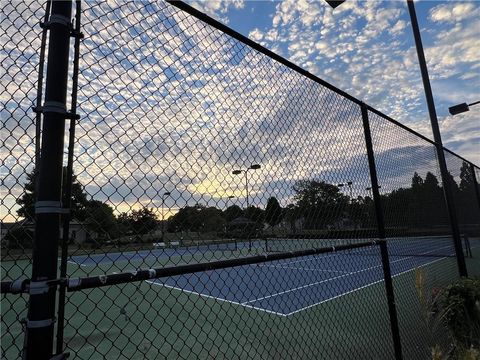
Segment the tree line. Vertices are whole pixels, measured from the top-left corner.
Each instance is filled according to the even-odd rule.
[[[183,207],[175,214],[167,219],[164,229],[168,232],[225,232],[229,223],[238,218],[244,218],[249,222],[272,228],[282,223],[283,231],[290,234],[303,230],[322,230],[334,228],[366,229],[375,227],[375,218],[373,201],[370,195],[353,197],[344,194],[338,186],[323,181],[313,180],[298,180],[292,187],[293,201],[283,208],[275,197],[269,197],[265,209],[254,205],[244,208],[237,205],[232,205],[223,210],[216,207],[199,204]],[[386,227],[431,228],[448,224],[447,213],[441,184],[433,173],[427,172],[423,179],[416,171],[412,177],[410,186],[397,188],[381,195]],[[145,207],[116,215],[113,207],[101,201],[88,198],[77,178],[73,176],[70,214],[72,219],[82,222],[88,231],[94,233],[99,241],[113,239],[131,234],[141,235],[153,232],[159,228],[160,221],[153,210]],[[460,170],[460,181],[458,185],[452,176],[449,177],[453,190],[457,213],[460,223],[478,223],[478,206],[474,191],[474,182],[469,165],[464,162]],[[35,178],[35,170],[28,174],[23,196],[18,199],[18,215],[30,220],[34,220]]]

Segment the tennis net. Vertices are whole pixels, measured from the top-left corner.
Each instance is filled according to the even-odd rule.
[[[446,235],[440,236],[426,236],[392,237],[386,239],[390,256],[408,256],[431,257],[455,257],[455,250],[453,237]],[[266,246],[267,252],[275,252],[294,251],[298,250],[322,247],[335,247],[341,245],[348,245],[375,240],[371,238],[345,239],[323,239],[271,238],[266,241]],[[462,236],[462,249],[467,257],[471,254],[471,248],[469,240],[467,236]],[[362,248],[362,251],[352,250],[345,254],[360,255],[368,255],[371,253]],[[375,253],[373,248],[371,254]]]

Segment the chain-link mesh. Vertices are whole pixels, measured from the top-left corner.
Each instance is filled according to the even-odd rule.
[[[65,147],[64,193],[71,193],[69,215],[62,215],[65,225],[66,297],[60,296],[57,348],[79,359],[120,358],[289,358],[318,359],[395,358],[396,304],[405,359],[426,357],[436,345],[446,350],[450,341],[444,328],[427,314],[436,290],[459,278],[434,145],[374,112],[368,112],[381,196],[377,200],[370,177],[371,163],[367,155],[368,141],[360,102],[235,37],[203,20],[164,2],[84,2],[82,12],[82,33],[78,80],[78,113],[81,117],[75,127],[72,183],[67,180],[68,138]],[[26,317],[28,294],[3,293],[14,287],[9,281],[31,277],[31,252],[34,227],[36,120],[30,106],[36,105],[39,59],[42,29],[38,25],[45,12],[41,5],[13,3],[2,9],[7,21],[2,21],[2,59],[7,87],[3,91],[2,129],[8,130],[2,146],[4,184],[8,194],[2,200],[2,358],[18,358],[23,350],[22,319]],[[465,252],[474,249],[478,222],[465,207],[474,206],[474,179],[458,158],[448,152],[448,165],[455,179],[469,179],[455,194],[463,234],[468,235]],[[378,237],[384,224],[390,262]],[[385,224],[376,210],[375,201],[383,203]],[[388,292],[392,275],[394,292]]]
[[[450,232],[447,210],[443,196],[442,181],[436,155],[436,147],[429,142],[375,114],[369,113],[379,181],[385,215],[385,224],[391,255],[390,261],[395,275],[394,283],[397,309],[405,359],[420,359],[431,356],[432,349],[440,349],[441,353],[448,353],[450,341],[445,335],[445,329],[432,310],[440,289],[458,278],[454,245]]]
[[[462,237],[468,248],[466,253],[467,259],[467,267],[471,276],[480,275],[480,264],[478,264],[478,257],[480,253],[480,192],[478,188],[477,179],[474,175],[475,167],[471,164],[463,159],[448,151],[444,151],[449,172],[454,199],[455,208]]]
[[[37,105],[37,87],[39,79],[40,53],[42,38],[42,30],[38,25],[46,13],[43,5],[31,2],[3,2],[0,12],[1,20],[0,24],[1,60],[1,107],[0,111],[1,123],[1,139],[0,143],[1,173],[2,178],[0,208],[1,264],[1,280],[14,280],[31,276],[32,247],[34,235],[33,191],[34,187],[34,169],[37,139],[36,115],[31,108]],[[19,357],[23,348],[23,320],[26,316],[28,299],[28,295],[6,295],[1,298],[1,358],[10,359]]]

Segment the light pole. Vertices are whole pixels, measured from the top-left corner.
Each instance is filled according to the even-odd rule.
[[[228,218],[226,212],[225,215],[226,220],[224,228],[225,237],[227,238],[228,236]],[[232,195],[231,195],[226,198],[226,205],[225,212],[227,211],[229,206],[228,205],[230,199],[234,199],[236,197]],[[235,238],[234,240],[234,245],[236,251],[237,249],[237,242]]]
[[[164,214],[164,209],[165,199],[166,197],[171,195],[171,193],[169,192],[165,192],[162,196],[162,222],[161,241],[164,242],[165,223]]]
[[[227,210],[229,206],[228,207],[229,201],[230,199],[234,199],[236,197],[232,195],[231,195],[227,197],[226,200],[226,210]]]
[[[350,202],[354,201],[353,200],[353,193],[352,186],[353,182],[351,181],[347,181],[349,182],[337,184],[337,187],[341,188],[345,186],[346,184],[349,188],[350,196]]]
[[[245,178],[246,196],[246,201],[247,207],[246,206],[247,210],[249,206],[249,201],[248,182],[248,171],[251,170],[256,170],[261,168],[261,165],[257,164],[252,164],[251,166],[244,170],[239,169],[231,171],[233,175],[238,175],[243,173],[245,174]]]
[[[470,110],[469,107],[475,105],[480,104],[480,101],[475,101],[477,102],[469,103],[471,104],[463,103],[459,104],[451,107],[449,107],[449,113],[452,115],[456,115],[460,113],[467,112]]]
[[[369,191],[372,196],[371,196],[373,199],[372,191],[372,187],[367,187],[365,190]],[[382,186],[378,186],[378,189],[382,188],[380,187]]]

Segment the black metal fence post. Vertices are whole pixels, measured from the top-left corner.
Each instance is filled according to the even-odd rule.
[[[465,259],[464,257],[460,232],[455,206],[451,183],[446,161],[435,107],[427,69],[420,32],[415,10],[415,6],[413,0],[407,0],[417,52],[429,113],[436,150],[437,158],[440,170],[444,195],[452,233],[458,268],[460,276],[464,277],[468,276]]]
[[[61,198],[65,120],[68,115],[66,108],[66,100],[69,56],[72,3],[68,1],[53,1],[51,15],[48,22],[44,25],[50,30],[46,83],[45,101],[43,107],[35,110],[44,113],[43,124],[37,200],[35,207],[36,218],[35,229],[35,239],[33,251],[32,278],[29,291],[30,295],[25,340],[24,359],[50,359],[52,355],[54,338],[56,291],[56,286],[49,286],[48,281],[57,279],[57,268],[58,248],[60,233],[60,216],[62,211]]]
[[[378,237],[381,241],[380,246],[386,293],[387,297],[392,335],[396,360],[402,360],[402,355],[401,340],[395,302],[393,284],[391,275],[387,245],[385,239],[385,228],[383,212],[380,195],[373,147],[367,108],[363,103],[361,107],[362,116],[369,168],[371,183],[371,187],[373,196],[377,226]]]
[[[76,117],[71,117],[70,122],[68,148],[68,156],[66,174],[66,184],[64,184],[64,195],[63,206],[67,212],[64,216],[63,221],[63,228],[61,250],[60,278],[66,278],[67,274],[68,249],[70,232],[70,224],[72,217],[70,212],[72,192],[73,170],[73,157],[75,137],[75,133]],[[81,10],[81,0],[75,0],[75,27],[73,31],[73,36],[75,37],[74,46],[73,75],[71,101],[71,113],[76,114],[79,63],[80,41],[83,37],[80,26]],[[61,283],[59,288],[58,305],[57,333],[56,342],[56,352],[60,354],[63,350],[65,312],[66,290],[65,283]]]

